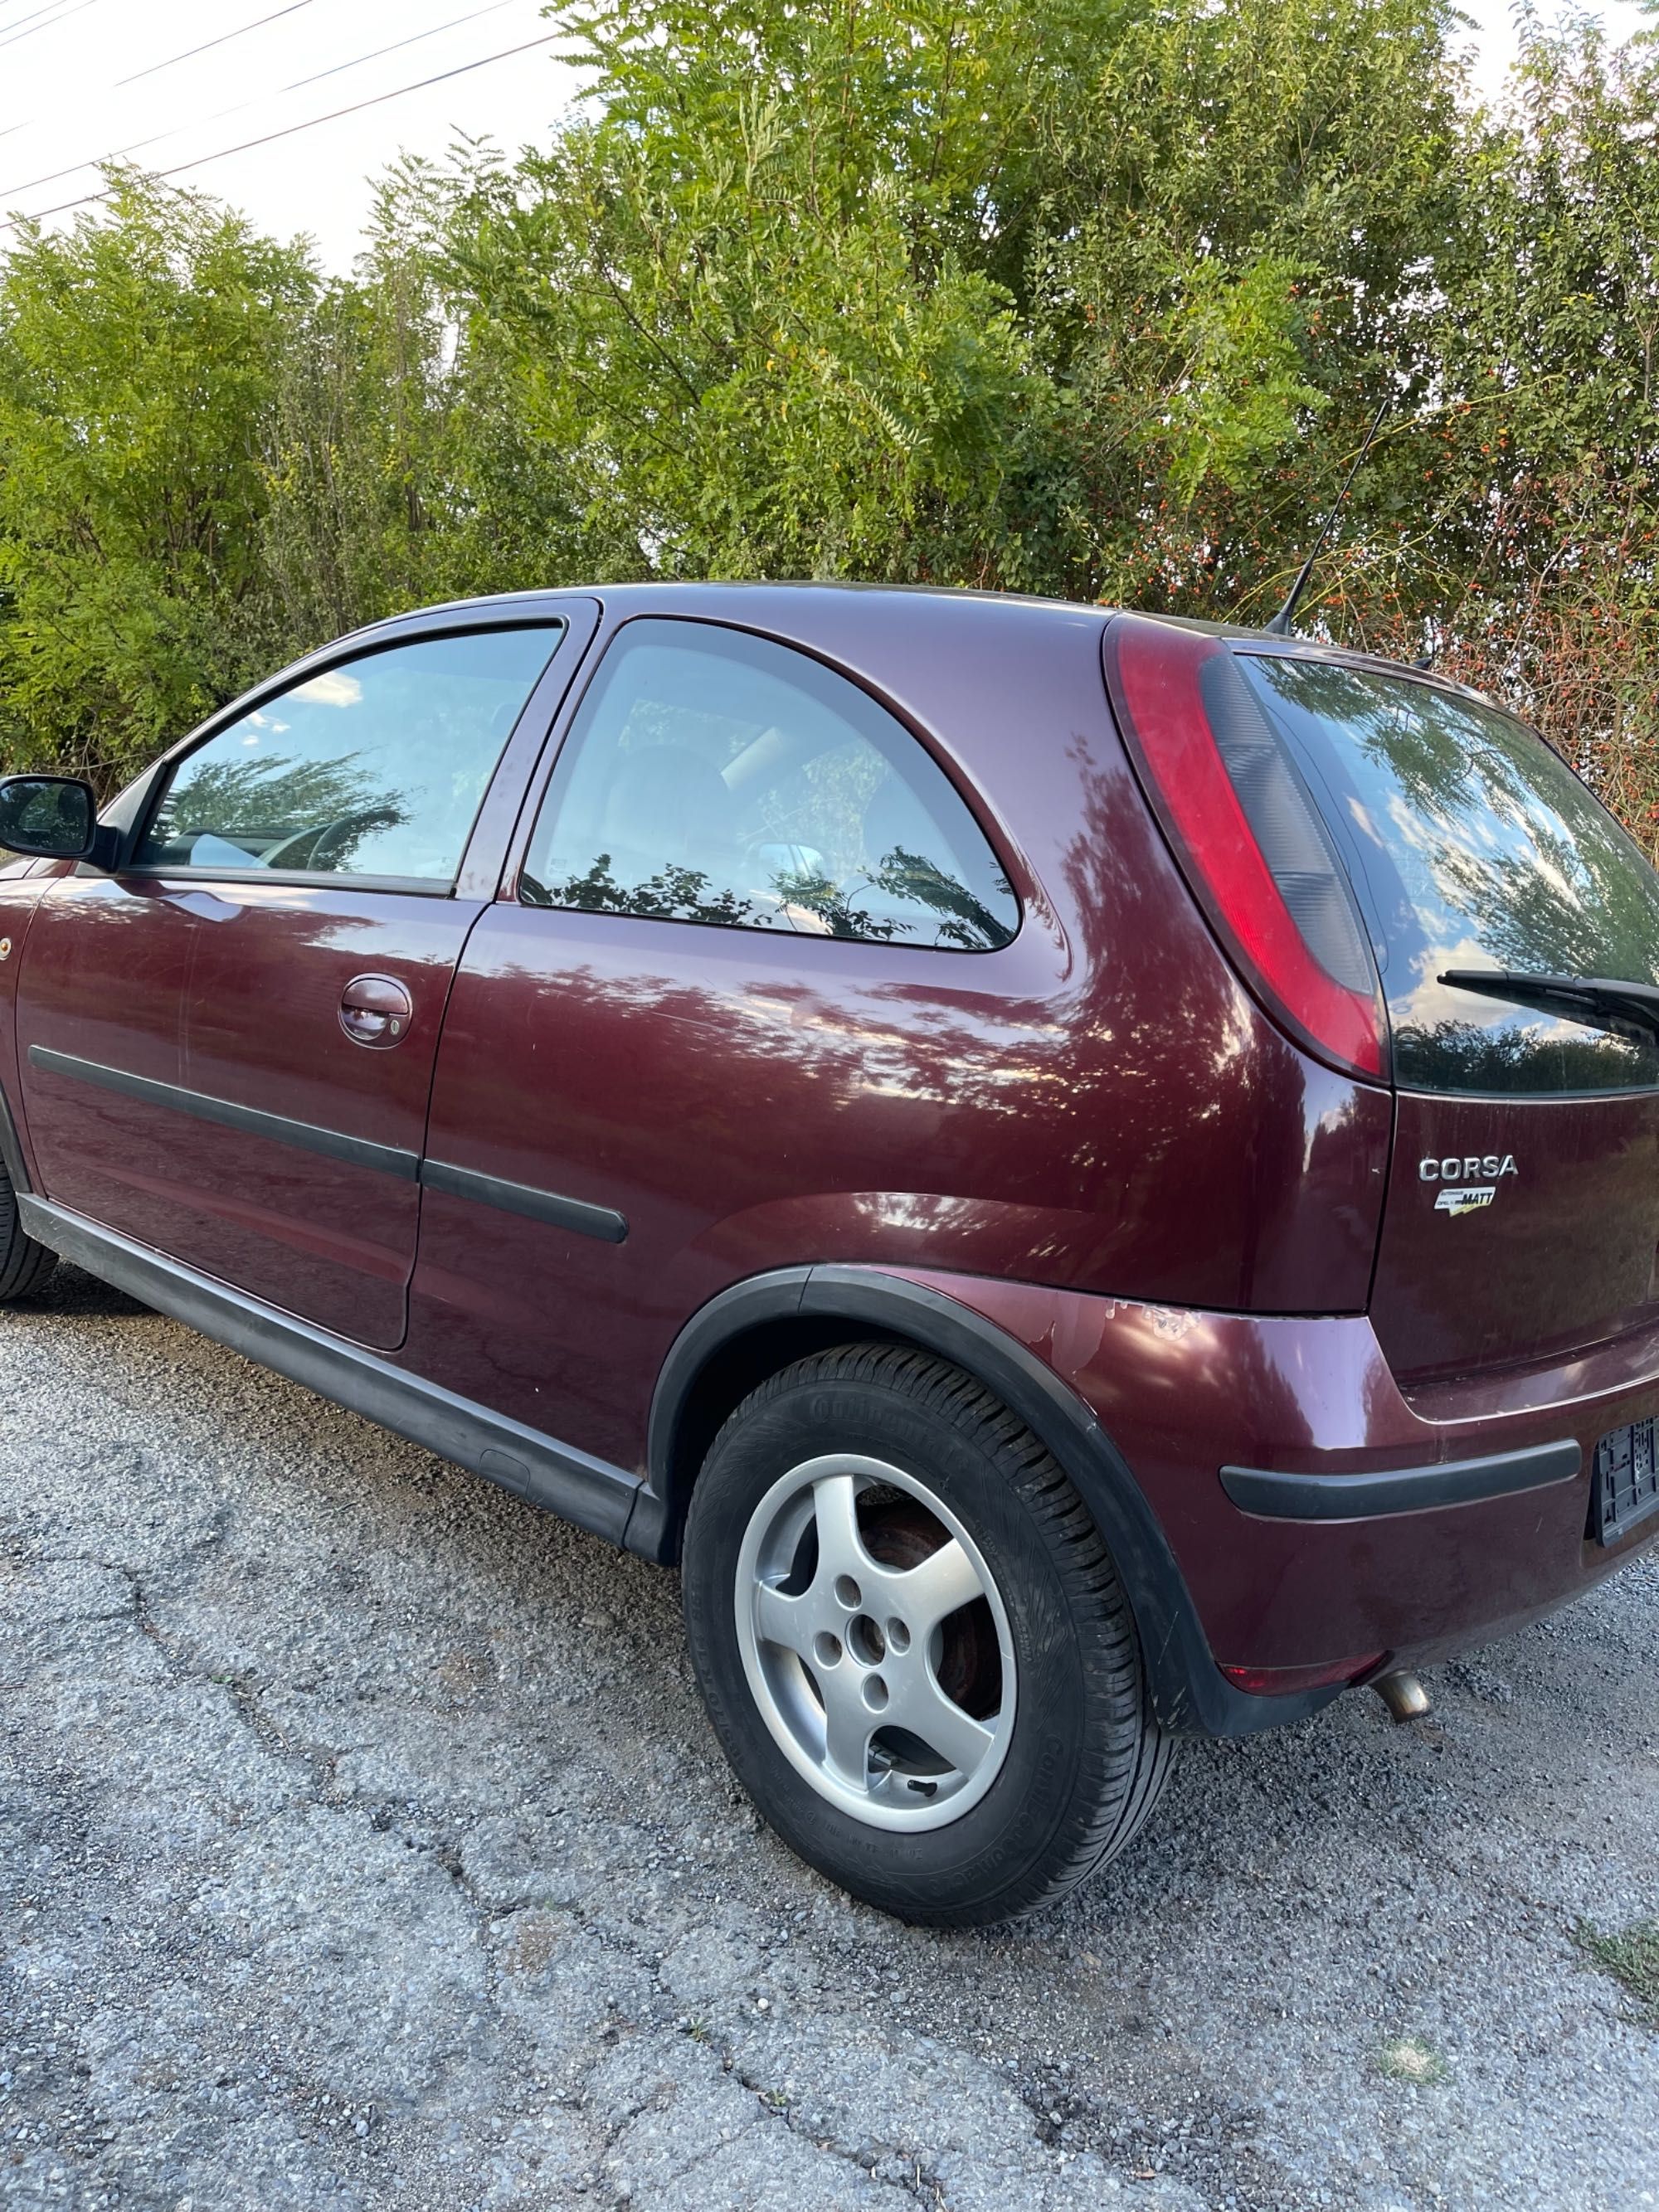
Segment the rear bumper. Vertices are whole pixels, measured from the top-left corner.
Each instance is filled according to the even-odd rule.
[[[1092,1412],[1139,1486],[1170,1544],[1216,1665],[1243,1674],[1296,1676],[1348,1657],[1406,1665],[1446,1655],[1556,1609],[1659,1538],[1659,1514],[1608,1546],[1591,1535],[1591,1480],[1597,1443],[1610,1431],[1659,1413],[1659,1328],[1558,1364],[1402,1393],[1365,1317],[1255,1317],[1170,1309],[959,1276],[928,1275],[929,1285],[969,1306],[1035,1353]]]

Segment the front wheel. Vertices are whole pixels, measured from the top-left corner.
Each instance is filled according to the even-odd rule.
[[[913,1923],[973,1926],[1017,1916],[1053,1901],[1129,1844],[1157,1802],[1171,1748],[1148,1709],[1133,1617],[1112,1563],[1083,1504],[1042,1445],[984,1389],[960,1370],[901,1346],[851,1345],[806,1358],[763,1383],[733,1413],[714,1445],[694,1492],[684,1553],[684,1595],[691,1653],[708,1710],[730,1762],[763,1814],[797,1853],[854,1893]]]
[[[57,1255],[26,1233],[20,1220],[15,1188],[3,1166],[0,1164],[0,1305],[27,1296],[41,1289],[57,1265]]]

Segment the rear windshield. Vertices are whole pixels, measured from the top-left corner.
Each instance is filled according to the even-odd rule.
[[[1246,654],[1237,663],[1296,757],[1342,848],[1374,942],[1391,1021],[1396,1080],[1405,1088],[1435,1091],[1560,1093],[1659,1087],[1659,1047],[1439,983],[1447,969],[1489,969],[1651,982],[1659,980],[1659,880],[1633,842],[1540,738],[1510,716],[1425,684],[1297,657]]]

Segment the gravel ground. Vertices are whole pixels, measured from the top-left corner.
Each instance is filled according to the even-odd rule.
[[[702,1717],[684,1656],[674,1582],[67,1272],[49,1300],[0,1317],[0,2203],[270,2211],[287,2207],[817,2212],[915,2203],[965,2212],[1121,2206],[1165,2212],[1619,2208],[1659,2203],[1659,2040],[1571,1941],[1579,1915],[1614,1929],[1659,1910],[1659,1567],[1640,1565],[1560,1618],[1434,1675],[1435,1717],[1402,1729],[1361,1696],[1278,1738],[1188,1750],[1155,1824],[1125,1863],[1057,1910],[989,1936],[909,1932],[848,1901],[788,1856],[737,1796]]]

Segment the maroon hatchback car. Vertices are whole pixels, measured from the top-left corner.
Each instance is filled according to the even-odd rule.
[[[725,1752],[764,1814],[800,1855],[860,1895],[917,1922],[986,1923],[1052,1899],[1129,1842],[1154,1806],[1177,1736],[1251,1732],[1559,1606],[1659,1533],[1659,878],[1570,769],[1513,717],[1434,676],[1280,637],[995,596],[821,586],[641,586],[469,602],[382,623],[317,653],[215,716],[96,817],[84,785],[33,776],[0,784],[0,1296],[37,1293],[57,1255],[651,1560],[680,1564],[694,1663]]]

